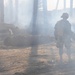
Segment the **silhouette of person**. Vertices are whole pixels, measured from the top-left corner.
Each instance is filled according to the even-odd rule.
[[[70,51],[71,43],[71,33],[72,33],[71,29],[71,25],[67,19],[69,18],[69,17],[68,13],[63,13],[61,17],[62,19],[55,24],[55,29],[54,33],[56,41],[56,45],[58,49],[59,48],[60,61],[63,62],[62,58],[63,50],[64,45],[67,50],[67,54],[70,62],[71,56],[71,51],[70,53],[71,49]]]

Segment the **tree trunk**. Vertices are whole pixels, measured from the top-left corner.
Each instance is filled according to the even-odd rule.
[[[3,23],[4,23],[4,0],[0,0],[0,22]]]
[[[73,0],[70,0],[70,14],[72,17],[73,7]]]
[[[44,24],[48,25],[46,24],[48,24],[47,15],[47,0],[43,0],[43,7],[44,19]]]
[[[66,0],[64,0],[64,11],[66,8]]]
[[[33,11],[32,24],[32,33],[33,35],[37,34],[37,29],[36,24],[37,18],[38,6],[38,0],[34,0]]]
[[[56,10],[57,10],[59,2],[59,0],[57,0],[56,6]]]
[[[9,13],[10,21],[11,25],[13,22],[13,0],[9,0],[9,4],[10,14]]]
[[[15,22],[17,25],[18,21],[18,0],[15,0]]]
[[[44,31],[45,35],[48,34],[48,29],[49,31],[48,26],[48,21],[47,8],[47,0],[42,0],[43,2],[43,10],[44,22]]]

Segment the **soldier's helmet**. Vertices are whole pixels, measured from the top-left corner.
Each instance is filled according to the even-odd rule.
[[[62,18],[68,19],[69,17],[68,13],[63,13],[61,17]]]

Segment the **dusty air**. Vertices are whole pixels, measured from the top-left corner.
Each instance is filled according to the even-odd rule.
[[[75,75],[75,0],[0,0],[0,75]]]

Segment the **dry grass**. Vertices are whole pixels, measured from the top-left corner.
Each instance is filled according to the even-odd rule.
[[[0,50],[0,75],[13,75],[18,72],[25,73],[29,67],[30,68],[32,69],[32,67],[37,67],[37,66],[41,67],[46,66],[51,66],[49,62],[51,62],[53,60],[57,61],[58,63],[59,59],[58,50],[55,46],[54,44],[49,45],[51,44],[43,44],[45,45],[41,45],[37,47],[36,45],[37,48],[27,47],[29,48],[17,49],[12,49],[4,50]],[[66,61],[68,59],[66,54],[64,54],[63,57],[64,61]],[[33,48],[34,49],[33,52],[34,52],[31,56],[31,52]],[[37,63],[36,61],[37,58]],[[36,54],[35,52],[36,50]],[[42,75],[41,73],[40,75]],[[60,75],[62,75],[61,73]]]
[[[5,75],[10,74],[8,75],[13,74],[16,72],[20,72],[21,70],[21,72],[25,70],[27,68],[28,62],[27,61],[29,57],[30,49],[31,48],[27,49],[14,49],[10,50],[12,49],[6,50],[0,50],[0,68],[4,71],[0,72],[0,75]]]

